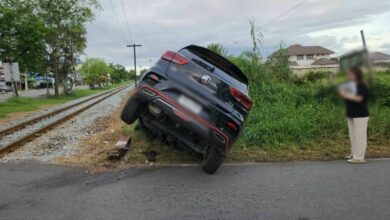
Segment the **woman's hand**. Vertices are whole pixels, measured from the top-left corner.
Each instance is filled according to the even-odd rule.
[[[343,98],[344,98],[344,97],[346,94],[344,90],[340,89],[338,89],[338,95]]]
[[[339,91],[338,89],[338,95],[344,99],[356,102],[361,102],[363,100],[363,96],[351,95],[346,93],[344,90],[340,89]]]

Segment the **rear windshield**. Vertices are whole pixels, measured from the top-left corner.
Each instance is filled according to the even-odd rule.
[[[215,66],[226,73],[227,74],[237,80],[247,85],[248,85],[248,80],[244,73],[236,66],[232,63],[223,57],[205,48],[193,45],[183,48],[188,50],[196,55],[201,58]]]

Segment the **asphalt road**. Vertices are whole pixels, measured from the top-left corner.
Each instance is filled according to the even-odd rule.
[[[214,175],[205,175],[198,166],[179,166],[152,168],[130,168],[120,172],[112,172],[90,175],[85,169],[76,167],[32,164],[0,164],[0,219],[279,219],[294,219],[298,220],[319,219],[390,219],[390,160],[376,160],[364,165],[351,165],[344,162],[322,162],[240,165],[225,165]]]

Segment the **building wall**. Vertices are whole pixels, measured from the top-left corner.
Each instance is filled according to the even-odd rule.
[[[390,63],[390,59],[387,59],[383,60],[375,60],[372,62],[377,63]]]
[[[339,70],[339,65],[328,65],[324,66],[305,66],[307,67],[291,66],[290,69],[292,70],[293,74],[300,76],[304,75],[310,72],[326,72],[337,73]]]
[[[325,58],[330,59],[330,55],[313,55],[313,59],[308,59],[308,56],[310,55],[303,55],[303,60],[298,60],[298,56],[294,55],[295,56],[289,56],[289,61],[293,61],[297,62],[299,66],[310,66],[314,61],[319,59],[321,58]]]

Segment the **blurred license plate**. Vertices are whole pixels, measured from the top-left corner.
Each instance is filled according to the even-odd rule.
[[[201,112],[202,108],[203,107],[189,98],[185,96],[181,95],[180,97],[179,95],[178,101],[181,105],[195,113],[198,114]]]

